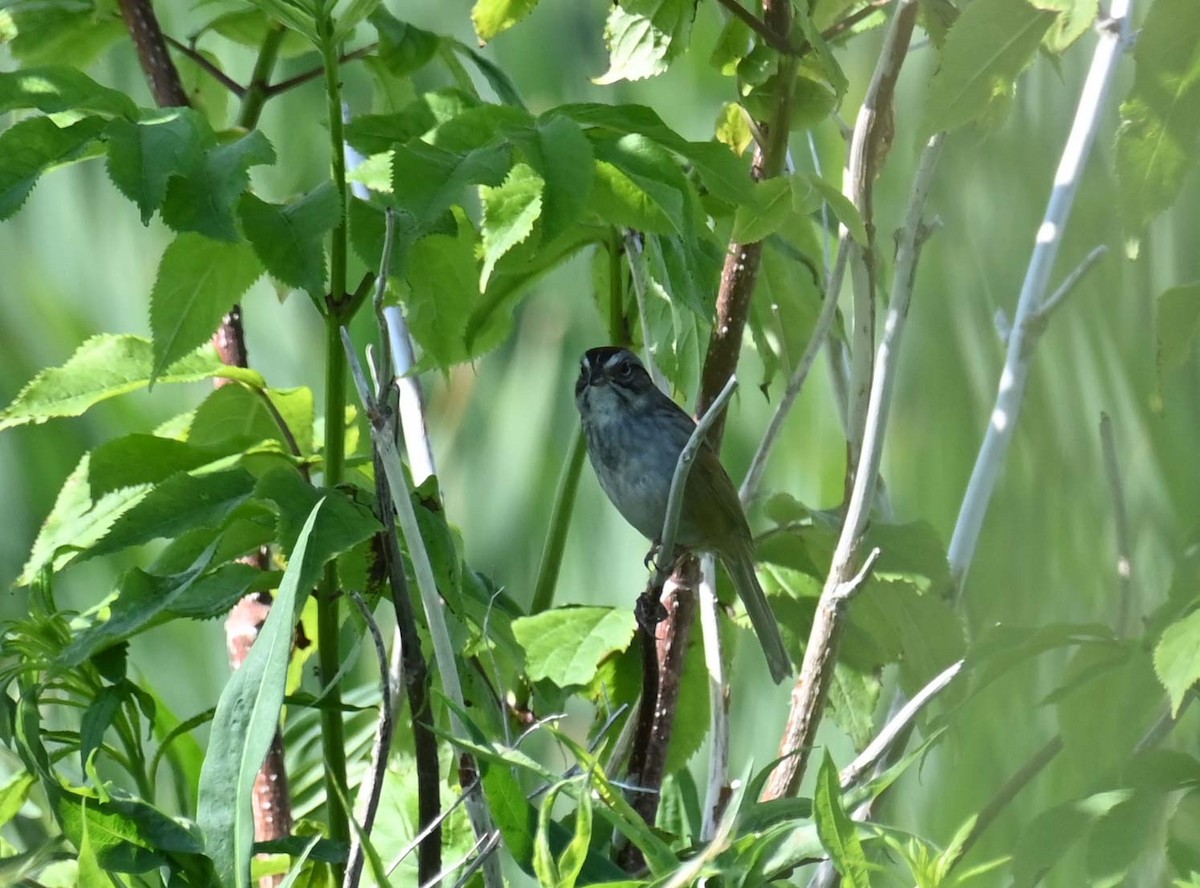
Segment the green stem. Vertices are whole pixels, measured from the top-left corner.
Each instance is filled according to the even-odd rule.
[[[623,343],[625,322],[623,297],[624,293],[623,280],[624,270],[622,260],[622,232],[614,225],[610,231],[608,249],[610,290],[609,295],[609,337],[612,344]]]
[[[345,413],[347,372],[345,355],[340,337],[340,326],[348,321],[346,282],[347,241],[345,220],[346,188],[341,97],[337,47],[334,43],[332,17],[327,12],[319,18],[318,28],[325,71],[333,182],[342,207],[338,224],[331,235],[330,256],[330,293],[326,307],[326,382],[324,460],[324,486],[329,489],[341,483],[344,471]],[[329,562],[317,590],[318,673],[329,705],[321,712],[323,753],[326,772],[326,802],[329,838],[346,843],[350,837],[348,814],[342,800],[348,798],[344,731],[340,703],[340,688],[332,684],[340,668],[339,637],[339,613],[340,593],[335,563]],[[341,881],[342,873],[337,872],[337,881]]]
[[[265,35],[249,83],[242,98],[242,103],[238,114],[237,125],[248,130],[256,127],[266,101],[270,94],[268,81],[278,58],[280,48],[287,31],[283,25],[276,25]]]
[[[585,452],[582,430],[576,429],[559,481],[530,608],[530,614],[537,614],[549,608],[552,604],[566,539],[571,519]]]

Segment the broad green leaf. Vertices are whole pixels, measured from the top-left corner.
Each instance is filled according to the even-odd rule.
[[[730,16],[726,19],[716,43],[709,57],[709,64],[726,76],[733,76],[736,72],[738,63],[747,55],[754,43],[752,31],[747,24],[735,16]]]
[[[1014,888],[1030,888],[1039,883],[1049,869],[1062,858],[1091,826],[1115,807],[1128,800],[1132,794],[1131,790],[1121,789],[1102,792],[1048,809],[1033,819],[1026,827],[1014,850],[1012,869]]]
[[[856,242],[863,246],[867,245],[867,232],[860,214],[853,204],[837,187],[820,177],[800,174],[792,177],[793,193],[797,210],[802,212],[808,206],[812,192],[816,192],[824,202],[828,204],[833,213],[841,223],[845,225]]]
[[[668,233],[677,230],[670,213],[679,213],[680,200],[669,192],[656,189],[647,190],[613,163],[601,160],[596,162],[594,183],[589,196],[588,207],[606,224],[652,233]],[[659,199],[667,200],[671,210],[666,210],[659,204]]]
[[[1056,707],[1060,732],[1064,742],[1064,764],[1082,778],[1104,772],[1127,761],[1130,750],[1142,739],[1148,727],[1159,714],[1164,703],[1162,687],[1156,675],[1150,651],[1137,642],[1117,642],[1104,645],[1085,645],[1074,651],[1062,673],[1060,688],[1045,700]],[[1096,737],[1104,737],[1104,743],[1096,743]]]
[[[504,845],[518,865],[527,872],[532,872],[534,849],[537,832],[537,816],[533,807],[527,800],[524,792],[510,768],[503,765],[490,765],[485,768],[481,779],[482,787],[489,809],[504,840]]]
[[[252,495],[256,479],[242,468],[204,474],[180,474],[172,476],[149,491],[134,505],[119,516],[101,540],[83,552],[79,559],[96,557],[161,538],[170,538],[197,527],[216,527]]]
[[[225,314],[263,273],[263,267],[250,246],[244,243],[230,243],[191,233],[182,233],[166,248],[160,262],[150,301],[150,323],[154,346],[154,358],[151,376],[152,383],[171,365],[209,339]]]
[[[881,689],[881,683],[877,675],[857,671],[840,663],[835,666],[834,675],[829,688],[829,704],[832,708],[831,714],[834,721],[849,737],[855,749],[863,749],[876,734],[874,716]]]
[[[35,775],[27,771],[17,771],[0,789],[0,826],[5,826],[15,817],[22,807],[37,779]]]
[[[267,591],[278,585],[280,577],[278,572],[260,570],[247,564],[236,562],[222,565],[202,575],[174,597],[167,610],[171,616],[201,620],[214,619],[227,613],[233,605],[248,593]]]
[[[517,163],[501,185],[495,187],[481,186],[480,194],[483,207],[482,232],[483,262],[478,290],[484,291],[497,261],[512,248],[528,238],[541,214],[545,181],[527,164]]]
[[[537,6],[538,0],[477,0],[471,12],[471,19],[480,42],[485,43],[493,39],[499,34],[510,28],[530,13]]]
[[[1165,800],[1155,793],[1139,792],[1100,816],[1089,831],[1085,855],[1089,886],[1120,886],[1145,849],[1147,827],[1158,819],[1160,810]]]
[[[948,32],[938,68],[929,84],[921,133],[926,137],[936,132],[953,129],[991,117],[997,102],[1005,102],[1010,98],[1015,80],[1033,57],[1043,36],[1057,18],[1053,12],[1037,9],[1022,0],[976,0],[965,8]]]
[[[498,185],[510,168],[509,150],[505,145],[497,144],[461,154],[419,142],[397,146],[393,162],[393,189],[392,200],[397,207],[408,212],[422,225],[427,225],[458,201],[464,187],[469,184]]]
[[[79,845],[78,862],[78,882],[79,888],[110,888],[112,881],[106,872],[101,868],[88,836],[86,809],[89,800],[85,799],[80,802],[83,808],[81,819],[83,825],[82,838]]]
[[[232,454],[250,450],[266,442],[276,442],[291,454],[292,445],[279,425],[280,419],[288,424],[301,454],[306,452],[302,441],[311,449],[312,437],[313,407],[311,390],[302,388],[285,392],[255,390],[243,386],[227,385],[213,391],[195,411],[187,433],[187,441],[192,447],[215,453]]]
[[[65,165],[81,158],[93,148],[106,123],[102,117],[88,116],[61,128],[47,117],[35,117],[20,121],[0,133],[0,222],[18,212],[42,173],[55,167]]]
[[[52,418],[79,416],[96,403],[146,387],[152,376],[153,349],[149,340],[131,335],[100,334],[85,341],[64,365],[41,371],[0,414],[0,430],[30,423],[42,423]],[[191,354],[181,357],[156,376],[158,384],[192,382],[216,378],[234,379],[256,387],[263,385],[262,377],[255,371],[223,364],[211,346],[206,344]]]
[[[243,230],[269,275],[287,285],[302,289],[315,298],[320,298],[325,292],[326,269],[323,239],[326,233],[338,225],[341,215],[338,197],[331,183],[325,182],[296,202],[282,205],[268,203],[248,192],[243,194],[239,207]]]
[[[755,243],[776,232],[793,212],[792,185],[789,177],[775,177],[755,184],[757,206],[740,206],[735,214],[732,232],[730,236],[732,241],[741,244]]]
[[[168,181],[173,176],[195,168],[202,162],[204,150],[213,142],[213,136],[205,122],[191,109],[172,108],[136,122],[120,119],[110,122],[104,135],[108,143],[107,170],[113,182],[124,195],[138,205],[143,224],[147,224],[155,211],[159,210],[166,196]]]
[[[450,43],[451,47],[471,61],[480,73],[492,88],[501,102],[507,105],[518,108],[526,108],[513,81],[502,68],[464,42],[455,40]]]
[[[465,341],[465,326],[479,295],[480,266],[476,256],[477,237],[470,222],[461,211],[455,211],[457,230],[456,236],[433,234],[420,239],[410,250],[406,279],[402,291],[402,300],[411,332],[428,360],[438,367],[445,368],[469,359],[473,355]]]
[[[1045,38],[1045,44],[1052,52],[1062,53],[1096,24],[1099,10],[1099,0],[1030,0],[1035,7],[1059,13],[1059,18]]]
[[[544,240],[556,237],[577,220],[588,199],[592,187],[594,166],[592,146],[576,122],[564,116],[557,115],[541,118],[533,128],[513,131],[511,138],[520,151],[545,182],[542,198],[541,226]]]
[[[157,484],[178,473],[190,471],[211,462],[218,454],[194,447],[183,441],[146,434],[132,434],[106,441],[91,454],[88,475],[91,497],[96,500],[110,492],[146,484]]]
[[[962,626],[954,613],[940,596],[932,593],[920,594],[910,582],[872,579],[856,598],[851,618],[855,630],[866,634],[883,663],[900,662],[900,684],[908,694],[916,693],[933,677],[963,655],[965,646]]]
[[[395,18],[382,4],[372,12],[368,19],[379,35],[378,57],[391,74],[398,77],[405,76],[422,67],[434,57],[442,39],[436,34]]]
[[[307,554],[307,545],[323,503],[316,503],[298,537],[281,584],[268,615],[244,664],[232,675],[221,694],[212,725],[209,747],[201,772],[197,819],[205,835],[205,850],[213,861],[219,877],[228,888],[248,888],[254,833],[251,801],[256,775],[277,730],[293,637],[295,619],[324,562]]]
[[[856,826],[846,811],[842,803],[838,771],[829,754],[825,751],[817,778],[813,802],[813,812],[817,831],[823,847],[828,851],[832,864],[842,877],[843,883],[852,888],[867,888],[870,884],[869,871]]]
[[[1196,336],[1200,328],[1200,282],[1165,290],[1157,299],[1156,306],[1157,357],[1160,377],[1164,371],[1175,369],[1183,365],[1193,353]]]
[[[610,59],[608,72],[593,80],[596,84],[605,85],[624,80],[634,81],[651,77],[664,72],[672,61],[686,50],[696,8],[693,0],[621,0],[611,6],[605,28],[605,40]]]
[[[1176,203],[1185,178],[1196,165],[1197,136],[1200,131],[1200,42],[1195,39],[1200,30],[1200,5],[1188,0],[1156,0],[1149,7],[1134,47],[1135,82],[1121,108],[1121,124],[1117,135],[1115,163],[1124,229],[1136,237],[1156,215]]]
[[[324,503],[307,544],[308,556],[323,563],[344,552],[378,532],[381,528],[367,504],[359,502],[340,490],[320,490],[305,480],[297,469],[288,466],[272,469],[263,475],[256,489],[256,496],[270,500],[277,506],[279,515],[277,539],[287,552],[296,545],[306,517],[317,502]]]
[[[92,499],[88,483],[89,457],[86,453],[76,468],[65,481],[48,516],[39,531],[17,584],[24,587],[33,584],[40,570],[48,566],[55,570],[62,568],[80,551],[94,544],[106,534],[117,517],[139,500],[145,491],[145,486],[127,488]]]
[[[741,156],[754,142],[753,136],[746,113],[738,103],[727,102],[723,104],[715,128],[715,136],[718,141],[728,146],[736,155]]]
[[[1154,650],[1154,662],[1155,672],[1170,696],[1172,716],[1177,715],[1187,693],[1200,678],[1200,610],[1196,610],[1169,626],[1163,633]]]
[[[551,113],[569,116],[581,125],[610,130],[616,133],[642,135],[690,162],[703,185],[719,199],[733,205],[752,204],[754,199],[747,159],[738,157],[723,144],[713,141],[688,141],[668,127],[654,110],[642,105],[609,105],[587,103],[560,106]]]
[[[356,117],[345,127],[346,142],[369,157],[390,151],[397,143],[405,143],[424,135],[437,126],[437,120],[425,101],[415,101],[398,112],[386,114],[364,114]]]
[[[134,636],[154,624],[205,570],[211,560],[212,552],[211,548],[205,552],[183,573],[171,576],[155,576],[135,568],[127,572],[119,580],[117,597],[99,612],[92,623],[76,633],[58,659],[62,666],[74,667],[95,655]]]
[[[36,109],[46,113],[69,111],[132,118],[137,114],[137,107],[131,99],[122,92],[104,87],[76,68],[63,66],[34,66],[0,74],[0,114],[17,109]]]
[[[11,12],[11,21],[17,31],[8,44],[13,57],[28,65],[57,65],[67,58],[80,69],[87,67],[111,45],[122,38],[128,39],[128,33],[121,18],[99,4],[9,4],[4,12]]]
[[[238,203],[249,182],[248,169],[252,166],[274,163],[275,159],[274,149],[261,130],[254,130],[234,141],[209,147],[193,167],[169,179],[165,197],[160,210],[163,221],[175,231],[200,234],[212,239],[237,243],[236,211]]]
[[[534,680],[548,679],[562,688],[589,683],[601,660],[610,654],[625,649],[632,639],[636,624],[632,611],[600,607],[562,607],[513,621],[512,629],[517,641],[525,650],[528,676]]]
[[[258,50],[268,36],[277,26],[263,10],[250,7],[233,9],[218,14],[195,33],[196,40],[208,31],[214,31],[223,37],[242,46]],[[279,47],[279,58],[289,59],[313,50],[313,44],[295,31],[287,31]]]

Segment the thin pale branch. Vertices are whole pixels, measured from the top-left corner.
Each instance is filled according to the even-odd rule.
[[[669,384],[659,368],[650,349],[652,340],[647,313],[649,282],[649,276],[643,243],[639,234],[627,228],[624,232],[625,250],[630,267],[632,284],[638,308],[639,320],[642,330],[642,337],[645,348],[644,363],[656,387],[669,394]]]
[[[395,430],[391,417],[380,411],[355,353],[347,330],[343,327],[341,332],[349,367],[361,401],[370,420],[371,436],[387,478],[390,496],[410,556],[423,604],[443,692],[453,705],[449,714],[451,729],[456,736],[468,736],[458,712],[466,709],[454,651],[429,555],[421,535],[399,454],[395,444]],[[467,803],[469,816],[477,838],[482,839],[492,832],[492,821],[484,800],[473,794]],[[497,865],[485,867],[485,883],[491,888],[503,885]],[[475,773],[474,763],[470,756],[463,754],[461,759],[465,770]]]
[[[883,335],[876,357],[861,458],[829,574],[818,607],[799,678],[793,691],[791,711],[779,751],[781,760],[764,790],[764,798],[776,798],[793,793],[801,780],[824,708],[844,620],[840,590],[852,575],[875,492],[899,354],[913,288],[917,261],[925,234],[922,215],[942,145],[942,134],[937,134],[927,144],[918,164],[903,225],[900,229],[892,293]]]
[[[1109,17],[1101,31],[1064,149],[1054,178],[1054,182],[1022,286],[991,417],[970,478],[948,550],[948,560],[957,595],[961,595],[990,502],[1023,402],[1032,356],[1032,341],[1038,336],[1029,323],[1046,304],[1046,293],[1050,276],[1088,156],[1097,132],[1119,55],[1130,39],[1132,24],[1132,0],[1112,0]]]
[[[701,581],[699,585],[699,612],[704,650],[705,665],[708,678],[710,713],[710,747],[708,773],[700,837],[701,841],[713,841],[730,802],[731,790],[728,777],[729,771],[730,741],[728,681],[721,642],[719,618],[719,605],[716,595],[716,570],[715,557],[709,552],[701,558]]]
[[[856,784],[868,770],[874,768],[897,740],[904,734],[922,710],[938,695],[950,685],[961,671],[964,661],[960,659],[937,675],[895,713],[855,759],[840,772],[840,784],[844,790]]]

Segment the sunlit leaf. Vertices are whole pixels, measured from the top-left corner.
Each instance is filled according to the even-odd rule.
[[[513,632],[519,644],[525,649],[527,672],[532,680],[548,679],[562,688],[585,684],[590,681],[602,659],[612,653],[624,649],[632,639],[636,624],[632,611],[600,607],[561,607],[516,620],[512,624]]]

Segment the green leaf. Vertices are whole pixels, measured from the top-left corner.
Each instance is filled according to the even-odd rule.
[[[613,652],[624,650],[632,639],[637,624],[630,610],[599,607],[562,607],[512,621],[512,629],[517,641],[525,650],[528,676],[534,680],[547,679],[564,688],[588,683],[595,674],[601,660]]]
[[[633,81],[654,76],[665,71],[671,62],[686,49],[696,9],[694,0],[621,0],[611,6],[605,28],[605,41],[611,58],[608,71],[593,81],[601,86],[623,80]]]
[[[578,219],[591,191],[595,166],[591,144],[579,126],[568,117],[556,115],[541,118],[534,127],[514,131],[510,138],[545,182],[540,220],[544,240],[560,235]]]
[[[80,803],[83,809],[81,819],[83,825],[82,838],[79,845],[78,864],[77,875],[79,888],[110,888],[112,881],[106,872],[101,868],[88,836],[86,808],[89,800],[85,798]]]
[[[167,247],[161,259],[151,296],[150,323],[154,346],[154,358],[151,376],[152,383],[171,365],[209,339],[225,314],[263,273],[263,267],[250,246],[244,243],[230,243],[191,233],[181,233]]]
[[[0,114],[17,109],[36,109],[46,113],[70,111],[133,118],[138,110],[134,102],[122,92],[104,87],[76,68],[61,66],[33,66],[10,72],[0,73]]]
[[[37,780],[36,776],[32,773],[27,771],[17,771],[0,789],[0,827],[7,825],[17,814],[23,806]]]
[[[30,423],[42,423],[52,418],[78,416],[99,402],[146,387],[151,380],[153,349],[149,340],[131,335],[100,334],[85,341],[64,365],[41,371],[0,414],[0,430]],[[234,379],[253,386],[263,386],[262,377],[255,371],[223,364],[211,346],[206,344],[193,353],[180,358],[160,373],[155,380],[158,384],[192,382],[216,378]]]
[[[496,263],[504,254],[529,237],[542,211],[542,200],[545,181],[527,164],[517,163],[500,186],[495,187],[481,186],[480,193],[483,208],[482,229],[483,263],[479,285],[480,292],[485,289]]]
[[[755,243],[776,232],[793,212],[792,187],[790,177],[775,177],[755,184],[757,206],[740,206],[735,213],[731,241],[741,244]]]
[[[293,636],[295,620],[324,562],[307,554],[307,545],[323,503],[319,502],[310,513],[300,533],[273,605],[244,664],[232,675],[221,694],[211,728],[209,748],[201,771],[197,819],[205,834],[205,847],[222,882],[231,888],[248,888],[254,833],[251,801],[256,775],[277,730]]]
[[[1032,0],[1033,5],[1039,8],[1053,11],[1059,13],[1058,20],[1045,38],[1045,44],[1052,52],[1061,54],[1096,24],[1099,10],[1099,0]]]
[[[239,239],[235,221],[238,202],[249,181],[248,170],[251,166],[274,163],[275,151],[261,130],[254,130],[232,142],[208,148],[201,157],[199,163],[182,173],[170,178],[161,211],[163,221],[176,232],[193,232],[220,241],[235,242]]]
[[[407,273],[401,297],[412,334],[428,360],[438,367],[445,368],[469,359],[473,356],[465,341],[466,323],[479,296],[480,269],[476,254],[477,238],[471,223],[461,211],[455,210],[457,235],[432,234],[420,239],[410,250]]]
[[[1175,369],[1185,364],[1192,353],[1197,333],[1200,329],[1200,282],[1166,289],[1158,298],[1156,304],[1157,360],[1160,378],[1164,371]]]
[[[575,828],[570,842],[559,858],[557,865],[561,888],[574,888],[587,860],[592,833],[592,796],[590,780],[585,780],[579,790],[577,807],[575,813]]]
[[[1183,180],[1196,164],[1197,135],[1200,130],[1200,43],[1194,38],[1200,31],[1200,5],[1187,0],[1157,0],[1149,7],[1134,47],[1135,81],[1121,108],[1121,122],[1116,141],[1116,165],[1121,211],[1125,231],[1138,236],[1149,222],[1162,211],[1173,205],[1182,191]]]
[[[458,201],[464,187],[469,184],[499,185],[510,167],[508,146],[496,144],[462,154],[419,142],[406,145],[396,145],[393,163],[393,202],[397,208],[407,211],[423,226],[427,226]]]
[[[992,117],[996,108],[1010,99],[1015,79],[1031,60],[1043,36],[1056,19],[1055,13],[1037,9],[1022,0],[976,0],[965,8],[948,32],[939,67],[929,84],[921,131],[923,139],[939,131],[949,130]]]
[[[1200,610],[1196,610],[1165,629],[1154,650],[1154,664],[1155,672],[1170,696],[1172,716],[1176,716],[1188,691],[1200,678]]]
[[[284,284],[304,290],[317,299],[325,293],[326,268],[323,240],[326,233],[338,225],[341,217],[339,199],[331,182],[325,182],[299,200],[285,205],[267,203],[249,192],[244,194],[238,207],[244,233],[269,274]]]
[[[868,888],[870,881],[868,867],[855,824],[846,811],[842,803],[838,771],[826,750],[818,775],[813,802],[814,818],[822,846],[828,851],[831,861],[846,885],[852,888]]]
[[[197,527],[216,527],[253,494],[256,479],[242,468],[203,474],[178,474],[159,484],[116,519],[108,533],[97,543],[84,551],[80,560],[106,554],[161,538],[170,538]]]
[[[367,504],[358,502],[339,490],[320,490],[307,481],[297,469],[287,466],[273,469],[264,474],[256,489],[256,496],[273,501],[279,509],[278,541],[287,552],[296,546],[305,518],[318,502],[324,504],[307,545],[308,555],[323,563],[353,547],[378,532],[381,528]]]
[[[20,208],[43,172],[55,167],[65,165],[81,158],[92,148],[106,124],[103,118],[93,116],[84,118],[62,128],[46,117],[36,117],[20,121],[0,133],[0,221],[9,218]]]
[[[665,198],[670,206],[670,211],[678,212],[679,200],[657,189],[647,190],[613,163],[601,160],[596,162],[594,184],[589,195],[589,207],[604,223],[650,233],[668,233],[677,230],[667,209],[660,205],[659,198]]]
[[[300,0],[250,0],[254,5],[258,7],[271,18],[303,36],[314,46],[319,45],[320,38],[317,32],[316,21],[313,9]]]
[[[395,18],[382,4],[372,12],[368,19],[379,35],[378,57],[384,65],[394,76],[403,77],[419,69],[432,59],[443,39],[436,34]]]
[[[137,122],[117,119],[109,124],[105,136],[108,144],[107,169],[109,176],[121,192],[139,207],[142,223],[146,224],[163,203],[171,177],[200,166],[205,151],[214,139],[206,121],[191,109],[173,108]]]
[[[711,725],[708,674],[704,664],[704,650],[702,640],[697,632],[689,641],[681,678],[675,726],[670,741],[665,769],[667,773],[683,770],[708,737]],[[732,636],[730,620],[722,615],[719,620],[723,638],[729,640]],[[730,651],[731,645],[727,642],[725,649]]]
[[[538,0],[477,0],[471,12],[471,19],[480,42],[485,43],[493,39],[499,34],[510,28],[530,13],[537,6]]]
[[[97,499],[113,491],[148,484],[157,484],[178,473],[192,470],[211,462],[217,454],[196,448],[182,441],[145,434],[132,434],[105,442],[92,453],[87,477],[92,498]]]
[[[1132,790],[1121,789],[1102,792],[1046,810],[1028,824],[1016,846],[1012,866],[1014,888],[1030,888],[1040,882],[1046,872],[1066,854],[1080,837],[1100,818],[1131,797]]]
[[[114,42],[128,36],[123,20],[99,4],[10,4],[5,7],[5,13],[10,12],[17,33],[8,45],[14,58],[28,65],[59,64],[64,59],[70,59],[72,64],[81,68],[87,67]]]
[[[549,886],[557,886],[562,883],[556,862],[550,847],[550,830],[553,823],[552,816],[555,803],[565,784],[561,782],[551,786],[544,798],[539,812],[533,859],[533,869],[540,885]]]
[[[847,229],[856,242],[863,246],[867,246],[868,238],[864,222],[856,207],[838,188],[820,177],[800,174],[792,177],[794,199],[798,212],[807,207],[812,190],[816,192],[824,202],[828,204],[833,213]]]
[[[120,684],[102,688],[88,706],[81,719],[80,726],[80,768],[86,772],[91,754],[102,745],[103,735],[115,717],[126,697],[126,691]]]

